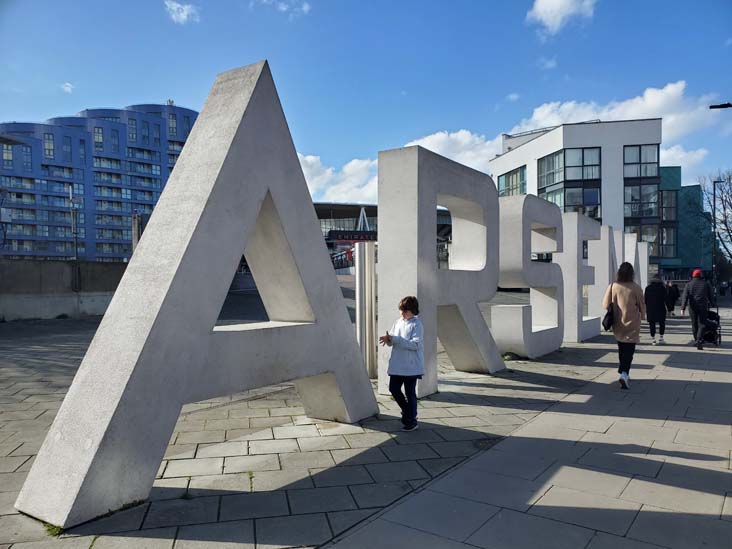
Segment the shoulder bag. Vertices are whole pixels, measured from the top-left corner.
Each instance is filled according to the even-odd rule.
[[[602,321],[602,325],[605,331],[609,331],[612,329],[614,322],[614,312],[612,291],[614,283],[611,283],[611,298],[610,303],[604,316]]]

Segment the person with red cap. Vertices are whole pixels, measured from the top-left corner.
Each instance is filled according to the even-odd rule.
[[[695,269],[692,273],[692,279],[686,286],[683,293],[682,302],[682,316],[685,312],[685,309],[689,304],[693,335],[695,337],[698,350],[703,350],[704,334],[709,309],[710,305],[714,305],[714,299],[711,286],[703,279],[703,272],[699,269]]]

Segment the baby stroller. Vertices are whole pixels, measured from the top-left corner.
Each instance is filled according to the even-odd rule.
[[[707,320],[705,325],[704,340],[705,342],[712,343],[717,346],[721,346],[721,330],[720,317],[718,313],[710,310],[708,313]]]

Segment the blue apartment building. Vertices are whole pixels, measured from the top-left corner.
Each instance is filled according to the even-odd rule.
[[[124,262],[131,256],[132,214],[149,214],[158,200],[195,121],[198,112],[169,103],[165,105],[155,104],[132,105],[122,109],[87,109],[74,116],[52,118],[44,123],[0,123],[0,146],[2,153],[0,173],[0,258],[13,259],[79,260],[105,262]]]

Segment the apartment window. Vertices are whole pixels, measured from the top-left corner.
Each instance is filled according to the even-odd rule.
[[[190,121],[190,117],[188,116],[184,116],[183,119],[183,128],[184,134],[186,137],[189,133],[191,128]]]
[[[137,120],[134,118],[128,118],[128,141],[132,142],[136,142],[137,138]]]
[[[145,120],[143,120],[141,124],[142,124],[141,129],[141,138],[142,144],[148,145],[149,144],[150,130],[149,126],[149,122]]]
[[[80,139],[79,144],[79,158],[80,162],[82,165],[86,165],[86,144],[85,139]]]
[[[641,241],[649,243],[650,255],[653,256],[658,256],[659,254],[658,244],[659,230],[658,225],[641,225]]]
[[[100,152],[104,150],[103,137],[103,127],[94,127],[93,135],[94,139],[94,149],[96,152]]]
[[[112,129],[111,132],[111,152],[114,153],[119,153],[120,148],[119,137],[119,131],[116,129]]]
[[[177,136],[177,119],[176,114],[169,113],[168,122],[168,131],[169,137],[173,137]]]
[[[44,154],[45,158],[54,159],[55,155],[54,139],[54,135],[51,133],[44,133]]]
[[[22,145],[23,170],[28,171],[32,171],[32,147],[28,145]]]
[[[636,145],[624,147],[624,177],[629,178],[654,177],[658,177],[659,146],[655,144],[650,145]]]
[[[662,221],[676,221],[677,217],[677,206],[676,202],[677,196],[677,191],[661,191],[661,217]]]
[[[564,212],[564,189],[559,189],[552,191],[548,192],[538,195],[542,198],[557,205]]]
[[[658,185],[641,185],[641,217],[654,217],[658,216]]]
[[[657,217],[659,213],[658,196],[658,186],[654,184],[646,184],[640,185],[626,186],[624,190],[625,195],[624,202],[624,217]]]
[[[13,169],[13,150],[12,145],[7,144],[3,144],[2,147],[3,169]]]
[[[659,254],[662,257],[676,257],[676,229],[673,227],[661,227],[660,233]]]
[[[124,188],[122,189],[121,190],[121,197],[124,199],[131,199],[131,190],[129,189]]]
[[[71,136],[63,136],[62,152],[63,156],[63,160],[66,162],[72,162],[72,155]]]
[[[153,139],[153,144],[157,146],[161,145],[160,144],[160,140],[161,128],[160,124],[155,124],[153,130],[154,128]]]
[[[564,181],[564,151],[558,151],[545,157],[538,159],[538,188],[541,189]]]
[[[600,179],[600,148],[574,148],[565,150],[565,180],[589,180]]]
[[[498,177],[498,186],[499,196],[507,196],[527,193],[526,192],[526,166],[522,166]]]

